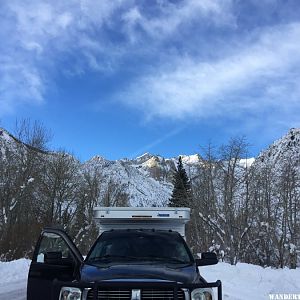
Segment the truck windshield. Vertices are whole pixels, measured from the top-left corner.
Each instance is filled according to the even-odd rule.
[[[178,264],[185,263],[183,264],[192,263],[193,259],[191,254],[184,240],[179,234],[174,232],[142,231],[133,231],[119,230],[117,231],[104,232],[96,242],[88,256],[85,262],[93,264],[115,261],[125,261],[129,260],[140,261],[152,261],[165,262]]]

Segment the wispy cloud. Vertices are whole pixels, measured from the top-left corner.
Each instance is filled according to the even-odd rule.
[[[33,68],[25,62],[19,61],[13,61],[11,57],[6,57],[2,56],[0,59],[0,83],[1,81],[0,90],[0,115],[8,111],[11,111],[13,107],[23,102],[39,104],[43,102],[43,92],[45,84],[41,80],[40,74],[37,69]]]
[[[130,37],[132,41],[136,41],[138,37],[141,38],[141,33],[138,29],[139,26],[143,32],[156,39],[164,39],[170,36],[174,38],[174,34],[178,35],[180,31],[181,27],[193,26],[195,21],[198,23],[198,27],[202,23],[218,25],[224,25],[228,24],[234,20],[231,9],[232,4],[232,0],[217,1],[219,0],[187,0],[185,1],[180,1],[175,4],[170,1],[160,1],[155,11],[156,14],[148,15],[137,6],[134,6],[127,11],[123,16],[123,20],[125,20]]]
[[[248,110],[255,111],[282,106],[288,109],[292,107],[300,108],[299,98],[300,94],[298,84],[300,77],[300,22],[287,25],[267,27],[259,34],[254,35],[250,40],[241,38],[241,42],[224,57],[218,60],[207,60],[202,57],[184,57],[172,56],[167,63],[151,74],[147,74],[132,84],[123,99],[131,106],[142,109],[146,115],[173,118],[179,118],[190,117],[201,118],[222,115],[232,113],[239,114]]]
[[[167,140],[177,135],[185,129],[185,127],[184,126],[173,129],[162,136],[136,150],[135,152],[134,152],[127,156],[133,158],[134,158],[139,155],[144,154],[144,153],[152,150],[156,146],[161,144]]]
[[[279,18],[281,22],[255,22],[255,16],[245,25],[246,16],[250,17],[251,11],[247,8],[241,8],[244,2],[228,0],[193,0],[177,1],[159,0],[151,2],[135,0],[104,0],[100,1],[88,0],[53,1],[47,0],[12,0],[0,3],[0,115],[10,111],[23,103],[40,104],[47,101],[47,91],[54,87],[58,76],[81,76],[90,71],[113,76],[114,72],[130,70],[126,85],[128,89],[121,91],[115,88],[115,95],[107,95],[122,102],[136,110],[140,110],[150,119],[158,116],[163,118],[178,119],[186,118],[195,119],[217,116],[232,115],[238,116],[249,111],[254,113],[265,110],[279,111],[287,116],[292,111],[299,108],[300,89],[298,85],[300,77],[300,22],[290,11],[287,15],[293,15],[292,21],[287,17]],[[259,1],[259,11],[269,13],[271,5],[274,10],[273,1]],[[278,14],[285,13],[289,8],[284,4],[284,9],[277,10]],[[279,7],[280,1],[275,2]]]
[[[183,26],[204,18],[218,23],[226,18],[228,8],[230,4],[229,0],[224,1],[210,0],[200,1],[190,0],[173,3],[166,0],[154,2],[150,5],[146,2],[130,0],[100,1],[87,0],[75,1],[77,0],[55,2],[48,0],[41,1],[37,0],[13,0],[0,3],[0,37],[1,41],[0,50],[1,63],[0,76],[0,91],[1,115],[19,104],[26,102],[34,104],[45,101],[47,90],[55,81],[55,77],[61,73],[70,76],[80,75],[91,70],[96,72],[109,73],[123,66],[122,58],[133,56],[135,52],[143,53],[154,47],[156,51],[161,51],[157,47],[157,39],[172,36]],[[148,38],[148,44],[143,47],[135,47],[135,41],[140,44]],[[63,65],[66,60],[71,63]]]
[[[61,1],[57,2],[49,1],[19,1],[13,0],[0,3],[0,37],[1,41],[0,50],[0,102],[1,106],[0,114],[4,114],[20,104],[25,102],[33,104],[45,101],[45,94],[51,82],[55,82],[54,74],[65,73],[76,75],[86,70],[104,71],[110,63],[102,61],[109,56],[107,44],[101,37],[101,29],[104,23],[110,21],[111,14],[121,5],[121,1],[92,1],[88,0],[76,1]],[[70,67],[63,65],[63,60],[71,60]]]

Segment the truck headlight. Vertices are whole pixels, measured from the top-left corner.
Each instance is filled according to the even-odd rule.
[[[59,300],[81,300],[81,297],[82,293],[80,289],[79,288],[71,287],[62,287],[60,293]]]
[[[213,295],[213,291],[210,289],[204,289],[198,288],[200,289],[194,289],[191,294],[191,300],[212,300],[214,299]]]

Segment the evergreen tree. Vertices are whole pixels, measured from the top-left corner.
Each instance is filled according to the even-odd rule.
[[[191,205],[191,193],[191,186],[190,181],[183,166],[181,156],[179,156],[178,161],[177,168],[175,172],[174,171],[173,184],[174,188],[173,189],[172,195],[169,201],[169,206],[172,207],[190,207]]]

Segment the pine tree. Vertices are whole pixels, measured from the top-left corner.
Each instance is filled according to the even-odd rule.
[[[178,161],[177,168],[175,172],[174,171],[173,184],[174,188],[173,189],[172,195],[169,201],[169,206],[172,207],[190,207],[191,205],[191,186],[190,181],[183,166],[181,156],[179,156]]]

